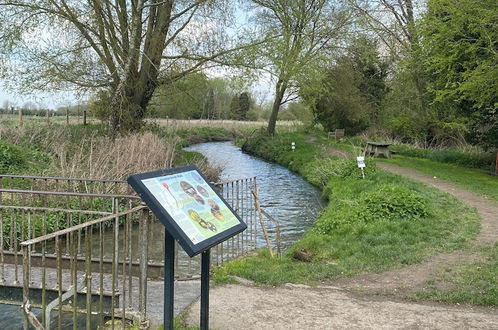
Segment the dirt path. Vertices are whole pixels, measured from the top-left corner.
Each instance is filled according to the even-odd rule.
[[[474,256],[461,251],[434,255],[420,264],[376,274],[361,275],[334,281],[333,286],[313,288],[297,285],[273,288],[238,285],[216,287],[211,292],[211,316],[210,327],[221,329],[379,329],[498,329],[498,308],[481,308],[473,306],[456,306],[410,302],[401,300],[409,294],[423,290],[429,280],[434,280],[437,273],[443,269],[462,262],[473,260]],[[477,246],[498,242],[498,205],[468,191],[457,187],[453,184],[436,178],[432,178],[415,171],[389,164],[379,163],[380,168],[417,180],[451,194],[477,209],[481,217],[481,229],[475,241]],[[188,317],[189,324],[198,324],[198,314],[199,306],[197,302],[190,310]],[[326,148],[331,150],[326,154],[342,157],[332,148]]]
[[[360,296],[341,289],[330,287],[311,288],[303,286],[289,286],[274,288],[232,285],[213,288],[210,293],[210,327],[217,329],[270,329],[274,330],[295,329],[303,330],[314,329],[459,329],[498,329],[498,314],[496,309],[465,306],[450,306],[439,304],[412,303],[378,296]],[[199,325],[199,302],[191,308],[187,318],[188,325]]]

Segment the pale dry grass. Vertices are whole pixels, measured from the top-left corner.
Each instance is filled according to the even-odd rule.
[[[127,178],[131,174],[163,169],[171,168],[174,160],[175,152],[175,147],[177,143],[174,139],[167,141],[152,133],[147,132],[128,135],[114,140],[107,137],[93,137],[85,138],[80,144],[78,149],[73,151],[63,142],[54,150],[57,156],[56,169],[58,176],[67,177],[103,179],[111,179],[122,180]]]
[[[238,127],[264,127],[268,125],[268,121],[248,121],[226,120],[217,120],[195,119],[190,120],[174,119],[155,118],[151,118],[146,120],[148,121],[146,122],[156,124],[160,126],[165,126],[173,128],[205,127],[213,127],[229,129],[234,129]],[[302,126],[302,123],[298,121],[278,121],[276,126]]]

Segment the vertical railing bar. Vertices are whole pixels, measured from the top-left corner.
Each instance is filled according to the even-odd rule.
[[[73,311],[72,309],[73,317],[73,329],[76,330],[77,328],[77,310],[78,292],[77,283],[78,285],[77,276],[77,236],[76,238],[74,230],[71,234],[71,254],[70,258],[73,260],[72,265],[72,274],[73,296]]]
[[[63,288],[62,269],[62,249],[60,245],[60,240],[59,236],[55,236],[55,244],[57,263],[57,285],[56,289],[58,290],[58,320],[57,325],[58,323],[58,329],[62,329],[62,292]]]
[[[124,330],[126,315],[126,286],[127,282],[126,265],[127,260],[128,262],[127,251],[127,241],[132,239],[128,232],[129,215],[126,215],[124,221],[123,243],[122,272],[122,291],[123,289],[122,296],[122,324]]]
[[[128,231],[130,239],[128,241],[128,256],[129,260],[128,265],[128,272],[129,276],[128,283],[128,293],[129,297],[128,302],[128,308],[130,308],[131,310],[132,304],[132,282],[133,278],[132,274],[132,264],[133,260],[132,249],[132,237],[133,214],[130,215],[130,220],[128,223]],[[131,210],[131,205],[129,207]]]
[[[138,305],[139,313],[142,309],[144,302],[142,301],[142,297],[141,293],[143,289],[143,283],[142,279],[143,273],[142,274],[143,269],[143,265],[144,261],[142,260],[143,250],[143,245],[140,243],[143,242],[144,237],[143,233],[144,229],[144,224],[146,215],[144,211],[141,214],[141,218],[139,219],[138,238],[138,246],[137,246],[139,253],[138,259],[139,263],[139,288]]]
[[[78,230],[77,241],[77,254],[78,256],[81,255],[81,239],[82,231],[80,230]],[[77,215],[78,221],[78,225],[82,224],[81,223],[81,215],[79,212]],[[72,224],[71,225],[72,227]]]
[[[117,283],[116,282],[117,278],[118,266],[119,240],[118,242],[119,236],[119,217],[116,216],[114,219],[114,225],[113,223],[114,228],[113,235],[114,233],[113,246],[112,269],[112,287],[111,316],[111,329],[114,330],[115,326],[115,299]],[[115,201],[113,198],[113,208],[115,211]]]
[[[144,272],[145,270],[144,279],[144,292],[142,293],[143,297],[145,303],[144,304],[143,316],[142,321],[145,322],[147,315],[147,292],[148,264],[149,257],[148,253],[150,236],[150,232],[149,228],[152,221],[152,214],[151,212],[147,212],[147,214],[145,226],[145,239],[144,241],[146,246],[144,250],[145,254],[146,252],[145,258],[146,262]]]
[[[142,216],[140,222],[142,224],[141,228],[139,235],[140,235],[142,244],[140,244],[140,265],[139,288],[139,312],[141,320],[141,324],[145,320],[147,312],[146,304],[147,300],[147,280],[148,258],[148,228],[151,216],[148,209],[144,209],[142,212]]]
[[[18,271],[18,255],[17,251],[18,249],[17,242],[18,244],[17,234],[17,230],[16,225],[17,227],[17,222],[15,218],[11,219],[11,229],[12,227],[14,231],[13,238],[14,258],[14,262],[15,268],[14,266],[15,273],[14,280],[14,284],[17,285],[19,284]],[[29,258],[27,261],[29,264]],[[22,212],[21,215],[22,217]]]
[[[69,232],[66,236],[66,255],[70,256],[69,250],[70,246],[70,235]],[[65,228],[66,228],[70,227],[70,223],[72,215],[70,214],[66,214],[66,223],[64,224]]]
[[[100,324],[103,324],[104,320],[103,298],[104,289],[103,284],[104,281],[103,276],[103,248],[104,250],[103,241],[104,240],[103,233],[103,225],[101,222],[99,225],[99,308]]]
[[[20,229],[20,237],[18,240],[18,242],[22,242],[24,241],[25,229],[26,223],[25,225],[26,219],[26,211],[24,210],[21,211],[20,224],[21,228]],[[28,210],[28,214],[30,213]]]
[[[31,247],[27,246],[22,246],[23,260],[23,278],[24,276],[23,285],[23,308],[25,317],[23,326],[25,330],[29,330],[29,320],[28,315],[29,314],[25,313],[30,311],[29,300],[29,285],[30,271],[29,264],[30,254],[29,252]],[[16,267],[17,269],[17,264]]]
[[[92,248],[91,244],[92,240],[93,226],[85,227],[85,235],[86,249],[85,256],[86,254],[85,266],[86,272],[85,276],[86,298],[86,329],[89,330],[91,329],[92,302],[92,275],[91,266]]]
[[[42,247],[42,274],[41,278],[42,290],[42,323],[47,329],[49,326],[45,317],[46,307],[46,252],[46,240],[41,243]],[[47,230],[46,223],[46,212],[44,212],[42,218],[42,235],[46,235]]]

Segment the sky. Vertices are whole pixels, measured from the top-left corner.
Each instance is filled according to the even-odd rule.
[[[8,100],[14,107],[21,106],[29,102],[34,103],[43,108],[47,107],[48,108],[55,109],[62,106],[65,106],[77,103],[77,99],[73,93],[67,92],[49,93],[45,93],[37,92],[32,95],[22,94],[17,93],[13,91],[7,90],[4,87],[4,83],[0,78],[0,107],[3,106],[5,101]]]

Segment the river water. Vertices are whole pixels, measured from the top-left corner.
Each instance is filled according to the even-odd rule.
[[[279,221],[281,230],[282,248],[287,248],[299,239],[305,230],[309,228],[317,217],[318,213],[324,205],[320,190],[307,182],[300,176],[279,165],[267,162],[259,158],[244,153],[231,142],[212,142],[194,145],[184,149],[188,151],[196,151],[206,156],[210,164],[216,166],[221,166],[223,170],[221,176],[222,181],[227,181],[256,176],[260,194],[261,207],[268,213]]]

